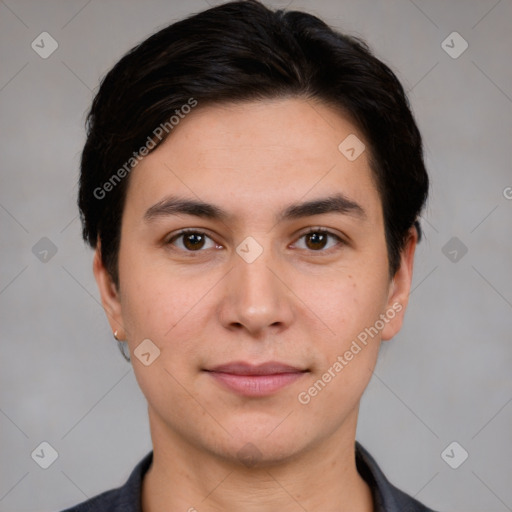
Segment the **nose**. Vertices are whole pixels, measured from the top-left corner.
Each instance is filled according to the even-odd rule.
[[[275,334],[283,331],[289,327],[294,319],[293,294],[288,287],[283,272],[272,257],[269,250],[265,250],[255,261],[248,263],[234,253],[235,265],[224,282],[223,296],[219,311],[220,321],[225,328],[232,331],[245,331],[254,337],[264,337],[267,333]]]

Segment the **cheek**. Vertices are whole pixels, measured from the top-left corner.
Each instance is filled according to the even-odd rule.
[[[312,286],[311,279],[305,279],[299,292],[313,311],[330,328],[331,334],[343,342],[349,338],[354,337],[363,329],[373,325],[385,307],[387,296],[387,282],[378,276],[372,276],[368,273],[362,272],[340,273],[336,276],[331,276],[330,278],[316,281],[317,286]]]
[[[372,286],[354,273],[332,283],[325,294],[318,313],[333,332],[333,336],[314,337],[314,349],[317,357],[312,377],[303,388],[301,397],[297,397],[302,405],[307,402],[306,406],[313,416],[321,415],[324,421],[334,428],[338,423],[340,415],[347,414],[355,408],[370,379],[378,357],[382,331],[380,323],[375,327],[386,303],[387,289],[379,280],[372,281]],[[340,407],[332,407],[336,403]]]
[[[122,301],[123,317],[130,333],[136,338],[145,337],[153,338],[160,345],[173,336],[175,332],[182,332],[187,326],[191,327],[195,325],[189,317],[194,307],[200,300],[200,296],[192,290],[182,286],[179,279],[167,279],[160,274],[153,276],[147,271],[142,280],[134,281],[123,289]]]
[[[127,332],[128,341],[132,352],[142,340],[148,338],[154,342],[161,351],[161,361],[180,372],[185,366],[182,362],[197,363],[200,352],[198,348],[208,331],[208,324],[215,309],[214,301],[218,299],[215,286],[221,276],[214,272],[187,273],[186,269],[168,268],[157,260],[125,258],[124,268],[120,267],[122,313]]]
[[[352,272],[341,279],[330,281],[325,294],[314,297],[319,307],[318,314],[329,327],[332,335],[324,336],[314,336],[314,350],[317,357],[314,374],[309,384],[315,386],[311,391],[314,395],[320,388],[322,397],[313,404],[313,409],[318,408],[319,414],[323,407],[329,409],[328,403],[344,404],[349,407],[355,406],[370,379],[377,360],[383,328],[379,319],[384,310],[387,297],[387,280],[368,274]],[[331,410],[333,421],[337,413]]]

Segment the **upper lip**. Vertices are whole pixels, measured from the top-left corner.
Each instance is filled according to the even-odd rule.
[[[251,376],[280,374],[287,373],[293,373],[304,372],[308,370],[273,361],[271,361],[255,365],[249,363],[236,361],[238,362],[232,362],[220,365],[207,369],[207,371],[221,373],[226,373],[230,374]]]

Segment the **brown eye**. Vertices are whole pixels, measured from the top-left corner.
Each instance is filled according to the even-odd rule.
[[[205,240],[204,235],[197,233],[188,233],[183,235],[183,245],[189,250],[195,250],[200,249],[204,246]]]
[[[316,229],[312,229],[308,232],[302,235],[295,244],[295,246],[301,249],[323,253],[338,246],[343,246],[344,244],[343,240],[337,235],[329,231],[318,228]]]
[[[326,246],[328,238],[327,234],[320,232],[309,233],[309,234],[305,235],[306,244],[308,248],[314,250],[318,250],[322,249]]]
[[[196,252],[217,247],[217,244],[209,236],[202,232],[196,231],[183,231],[172,237],[167,243],[185,252]]]

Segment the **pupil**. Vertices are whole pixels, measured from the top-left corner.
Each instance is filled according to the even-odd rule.
[[[201,248],[204,243],[204,239],[202,235],[197,233],[193,233],[185,236],[184,242],[185,246],[189,249],[196,249]]]
[[[309,235],[308,236],[308,245],[313,249],[320,249],[324,247],[325,247],[325,243],[327,239],[326,235],[322,233],[313,233]]]

